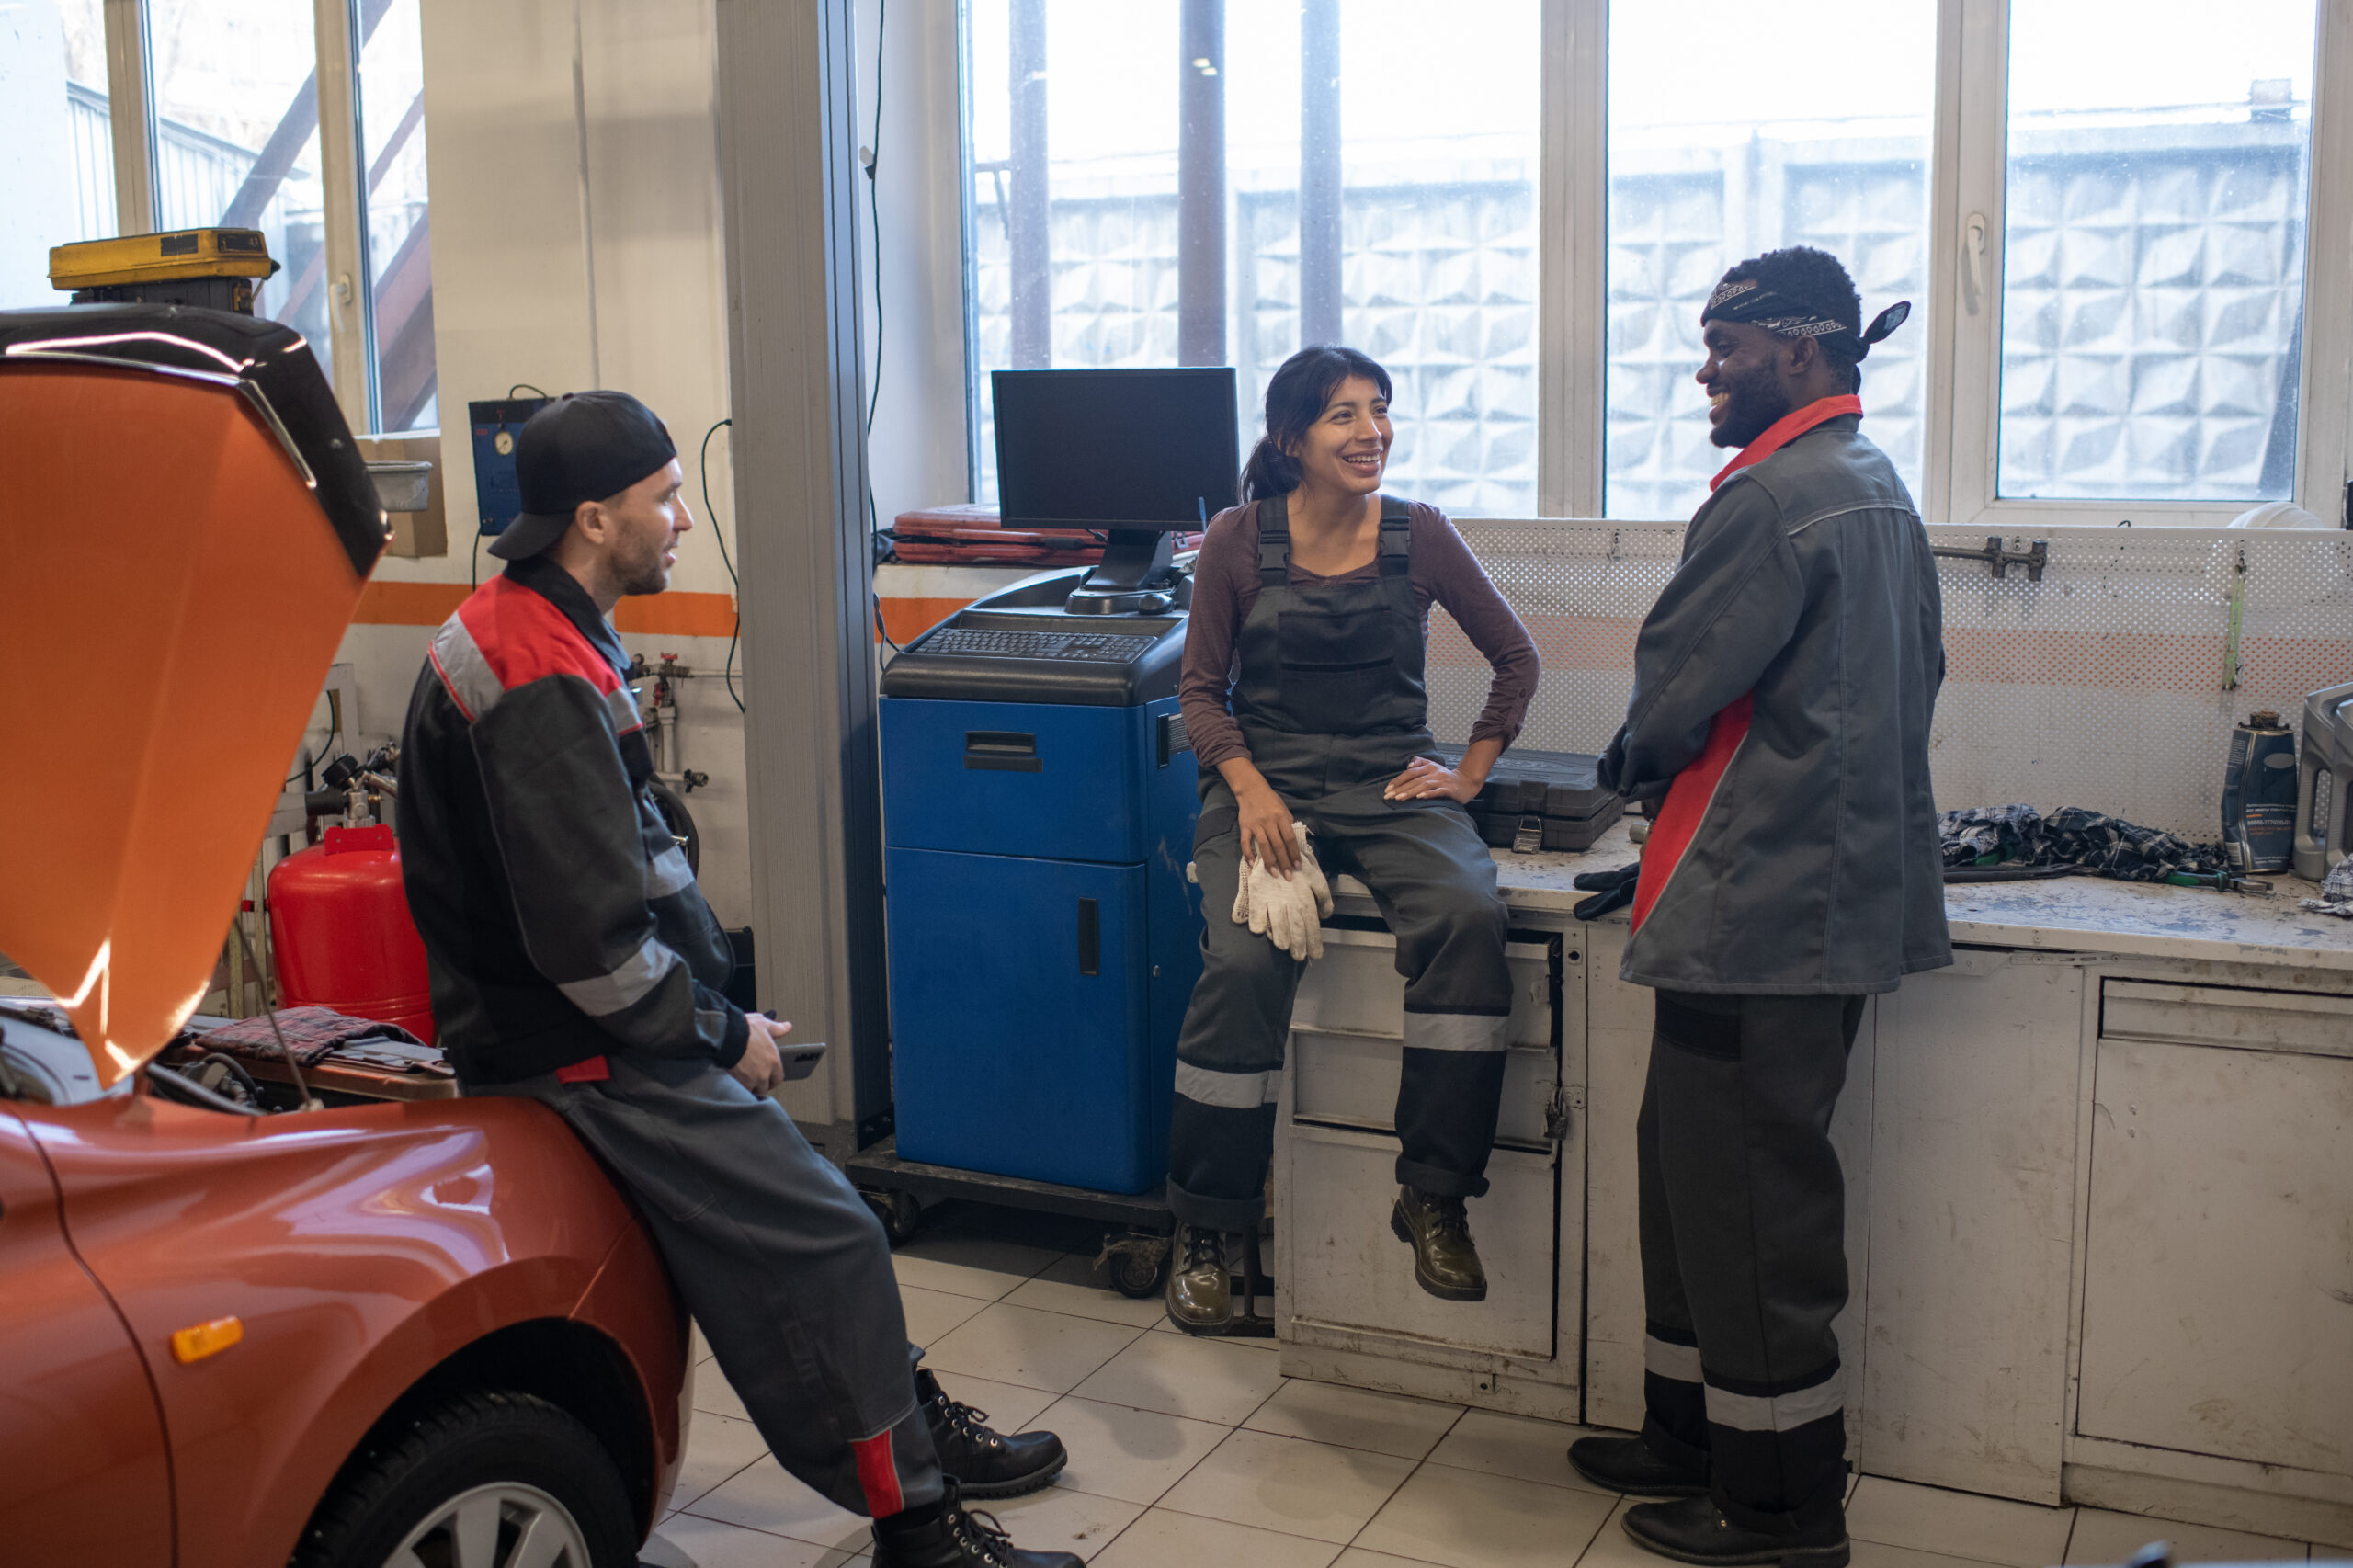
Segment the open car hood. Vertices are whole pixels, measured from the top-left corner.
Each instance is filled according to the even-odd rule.
[[[174,306],[97,305],[0,313],[0,664],[51,699],[22,707],[0,767],[0,949],[61,998],[105,1084],[135,1071],[176,1033],[207,989],[260,840],[331,660],[388,532],[362,459],[307,343],[289,328],[225,312]]]

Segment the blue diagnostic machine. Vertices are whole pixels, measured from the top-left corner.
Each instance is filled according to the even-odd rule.
[[[479,533],[487,536],[501,535],[522,509],[514,452],[516,439],[530,415],[551,400],[541,397],[472,402],[468,404],[472,458],[479,512]]]
[[[1042,574],[977,602],[932,629],[890,663],[881,678],[881,725],[896,1151],[900,1160],[1112,1193],[1142,1193],[1163,1183],[1176,1036],[1201,966],[1199,891],[1186,880],[1199,809],[1196,766],[1176,699],[1191,581],[1171,566],[1171,539],[1231,502],[1238,465],[1233,371],[1222,369],[996,372],[993,385],[1006,526],[1093,528],[1107,540],[1100,565]]]

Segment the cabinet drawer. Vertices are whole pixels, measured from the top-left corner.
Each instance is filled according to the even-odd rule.
[[[2353,1472],[2353,1257],[2347,1246],[2347,1214],[2353,1214],[2353,1166],[2342,1155],[2353,1135],[2353,1060],[2326,1055],[2103,1040],[2097,1048],[2077,1430],[2088,1436],[2339,1475]]]
[[[1402,1043],[1397,1038],[1323,1030],[1294,1029],[1291,1038],[1294,1069],[1293,1114],[1297,1119],[1392,1131],[1402,1067]],[[1547,1148],[1546,1112],[1558,1084],[1557,1057],[1552,1050],[1522,1047],[1507,1051],[1497,1138],[1505,1143]]]
[[[2102,1038],[2263,1050],[2287,1050],[2353,1057],[2353,998],[2269,990],[2109,980],[2104,985],[2101,1030]]]
[[[1290,1313],[1301,1320],[1540,1359],[1553,1357],[1557,1163],[1553,1155],[1497,1149],[1489,1163],[1490,1194],[1468,1203],[1471,1231],[1488,1275],[1489,1298],[1478,1303],[1445,1302],[1423,1291],[1414,1278],[1411,1249],[1391,1232],[1398,1144],[1391,1136],[1294,1125],[1283,1130],[1289,1152],[1281,1222],[1289,1228],[1284,1251]]]
[[[1326,928],[1324,957],[1311,963],[1303,975],[1291,1018],[1295,1028],[1402,1038],[1404,1024],[1403,981],[1395,970],[1394,938],[1387,933]],[[1548,943],[1513,941],[1506,949],[1513,982],[1513,1001],[1506,1039],[1511,1044],[1549,1047],[1554,1042],[1552,968]]]

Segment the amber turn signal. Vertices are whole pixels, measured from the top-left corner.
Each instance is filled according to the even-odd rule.
[[[241,1341],[244,1332],[241,1318],[232,1315],[184,1328],[174,1333],[171,1337],[171,1348],[176,1360],[183,1364],[192,1363],[229,1348]]]

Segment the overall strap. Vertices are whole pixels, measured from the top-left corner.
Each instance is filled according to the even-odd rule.
[[[1279,495],[1263,498],[1256,504],[1258,536],[1259,573],[1262,586],[1285,586],[1289,580],[1290,544],[1285,499]]]
[[[1383,494],[1381,497],[1378,550],[1379,575],[1384,577],[1406,575],[1410,571],[1410,504],[1403,499]]]

